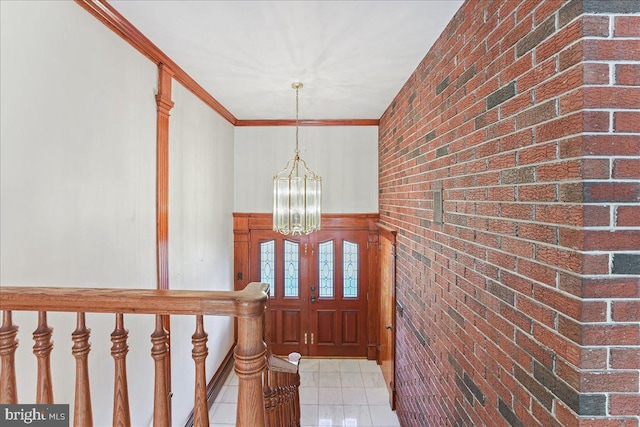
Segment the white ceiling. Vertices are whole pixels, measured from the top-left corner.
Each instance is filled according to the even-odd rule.
[[[292,81],[302,81],[305,87],[300,91],[300,119],[379,119],[463,2],[458,0],[401,1],[173,1],[161,0],[147,1],[113,0],[108,2],[190,75],[238,119],[295,119],[295,92],[291,87]]]

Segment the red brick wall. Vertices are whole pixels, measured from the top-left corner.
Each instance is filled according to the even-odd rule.
[[[381,118],[379,154],[380,221],[398,230],[397,299],[402,309],[397,316],[397,370],[398,414],[404,426],[486,425],[509,426],[639,426],[640,414],[640,2],[621,0],[470,0],[466,2]],[[434,194],[442,189],[443,222],[434,221]]]

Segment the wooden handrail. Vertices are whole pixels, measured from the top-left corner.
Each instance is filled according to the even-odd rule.
[[[0,295],[0,310],[23,311],[115,313],[161,314],[166,315],[223,315],[241,317],[261,317],[267,298],[268,284],[250,283],[243,291],[207,291],[89,288],[3,286]]]
[[[156,329],[151,334],[151,357],[155,363],[154,426],[168,426],[170,422],[168,417],[166,379],[163,367],[167,352],[167,334],[162,325],[162,315],[194,315],[196,320],[192,354],[196,365],[196,389],[194,393],[194,407],[198,426],[208,426],[208,414],[204,362],[208,352],[206,345],[207,337],[203,324],[203,315],[234,316],[238,322],[238,342],[235,349],[235,370],[239,378],[237,426],[263,427],[265,423],[262,376],[267,366],[266,347],[263,340],[265,307],[268,301],[268,284],[250,283],[243,291],[208,291],[35,287],[19,287],[3,286],[0,295],[0,309],[4,313],[0,331],[0,403],[17,403],[14,366],[17,326],[12,323],[11,311],[35,311],[39,313],[38,329],[33,333],[35,342],[34,353],[38,358],[38,403],[53,403],[49,367],[49,355],[53,346],[51,339],[52,330],[47,323],[46,312],[77,312],[77,324],[72,336],[74,343],[72,352],[76,360],[76,395],[74,413],[74,426],[92,426],[91,403],[87,363],[90,330],[86,327],[84,313],[111,313],[115,315],[116,327],[111,335],[112,345],[111,352],[115,363],[113,425],[130,425],[125,358],[128,350],[127,339],[128,333],[125,328],[123,314],[156,314]]]

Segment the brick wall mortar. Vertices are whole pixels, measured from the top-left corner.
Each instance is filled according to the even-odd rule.
[[[398,319],[398,413],[404,425],[492,425],[587,426],[639,425],[640,418],[627,409],[636,397],[640,363],[627,354],[640,330],[633,305],[640,295],[640,283],[631,276],[640,227],[635,209],[640,177],[634,173],[640,151],[640,139],[632,120],[640,108],[634,90],[621,91],[617,84],[635,82],[635,66],[640,58],[629,57],[624,49],[634,49],[636,37],[616,37],[622,31],[634,33],[632,21],[618,21],[618,12],[602,14],[603,5],[627,13],[633,3],[586,0],[528,2],[475,0],[466,2],[382,117],[380,127],[380,213],[382,222],[398,229],[397,299],[408,310]],[[432,223],[434,188],[443,188],[444,225]]]
[[[604,394],[606,398],[606,415],[614,419],[623,415],[636,415],[635,422],[640,425],[640,403],[638,383],[640,379],[640,359],[633,365],[616,366],[617,361],[612,359],[612,354],[617,354],[623,349],[627,348],[640,356],[640,332],[636,332],[636,345],[627,340],[632,338],[619,339],[613,344],[603,337],[601,344],[588,347],[590,352],[604,352],[606,356],[605,366],[600,366],[592,370],[583,369],[583,374],[586,383],[582,385],[589,391],[595,390]],[[583,321],[585,333],[600,329],[616,335],[615,328],[626,328],[639,330],[640,314],[636,311],[635,315],[623,317],[616,307],[631,304],[640,305],[640,292],[629,293],[627,298],[584,298],[585,303],[606,304],[606,318],[599,322]],[[640,54],[633,58],[620,58],[600,60],[590,53],[584,62],[587,66],[607,68],[609,81],[599,80],[596,74],[593,83],[586,82],[584,86],[598,90],[609,88],[612,92],[624,87],[633,90],[633,86],[620,86],[617,73],[621,66],[640,65]],[[594,111],[605,111],[609,116],[609,128],[606,134],[614,137],[625,135],[629,138],[638,138],[638,128],[632,129],[617,128],[616,118],[622,115],[637,111],[640,105],[637,101],[634,105],[616,105],[613,109],[608,100],[602,96],[603,105],[591,102],[585,110]],[[601,178],[589,182],[595,185],[602,183],[631,185],[640,182],[640,170],[631,176],[622,177],[616,173],[616,165],[622,161],[637,160],[640,153],[640,149],[635,149],[635,156],[633,151],[622,154],[607,156],[610,163],[610,175],[605,179]],[[592,248],[590,254],[609,254],[609,276],[600,275],[596,280],[601,280],[605,283],[615,280],[627,280],[633,282],[633,276],[616,274],[615,256],[635,256],[640,263],[640,243],[635,248],[598,250],[601,248]],[[621,203],[614,199],[608,201],[610,216],[608,231],[614,233],[639,230],[640,222],[628,225],[618,223],[617,213],[619,208],[638,206],[640,201],[640,197]],[[620,37],[616,35],[616,21],[620,15],[606,14],[609,24],[607,37],[596,37],[586,36],[584,39],[596,44],[600,39],[610,43],[617,39],[632,42],[640,37]],[[620,382],[610,385],[606,379],[609,375],[615,378],[625,378],[626,387]],[[599,386],[589,382],[593,378],[606,378]],[[640,280],[640,276],[636,276],[636,287]],[[618,97],[625,95],[620,92],[615,92]],[[596,158],[587,152],[586,156]],[[625,343],[630,345],[624,348]],[[640,16],[636,14],[627,16]]]

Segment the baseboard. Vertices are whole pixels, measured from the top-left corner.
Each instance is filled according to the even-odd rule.
[[[210,409],[221,390],[221,389],[232,370],[234,366],[234,353],[235,345],[233,345],[223,360],[218,369],[212,377],[207,386],[207,403],[208,409]],[[194,410],[192,409],[186,422],[185,427],[194,427]]]

